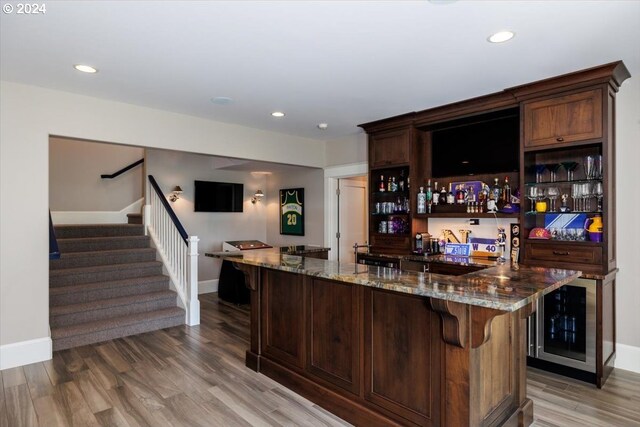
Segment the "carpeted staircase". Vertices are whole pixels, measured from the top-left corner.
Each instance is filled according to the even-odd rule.
[[[102,224],[98,225],[61,225],[54,227],[61,255],[60,259],[50,261],[50,325],[54,351],[184,324],[185,311],[177,306],[177,294],[169,289],[169,277],[162,274],[162,263],[156,260],[156,252],[150,245],[149,237],[144,236],[143,225],[121,224]]]

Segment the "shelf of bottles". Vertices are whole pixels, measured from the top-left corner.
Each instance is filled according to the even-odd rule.
[[[410,231],[410,213],[411,209],[410,198],[410,180],[408,167],[394,167],[374,170],[371,174],[370,192],[371,196],[370,201],[371,225],[373,233],[384,235],[408,235]]]
[[[522,206],[524,213],[524,232],[528,233],[535,228],[547,230],[549,239],[575,242],[602,241],[603,208],[606,195],[604,177],[606,171],[599,144],[594,145],[573,149],[564,149],[547,152],[529,153],[525,154],[525,182],[522,197]]]

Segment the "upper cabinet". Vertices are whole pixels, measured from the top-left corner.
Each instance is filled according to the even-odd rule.
[[[559,144],[600,139],[603,135],[603,96],[602,89],[598,88],[545,99],[527,102],[523,104],[524,148],[542,147]]]
[[[370,167],[375,168],[401,165],[405,165],[409,163],[410,155],[410,145],[412,134],[410,126],[405,128],[375,132],[369,138]]]

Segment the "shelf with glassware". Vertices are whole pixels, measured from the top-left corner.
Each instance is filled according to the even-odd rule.
[[[405,166],[375,169],[370,170],[370,210],[370,235],[408,236],[410,232],[410,187],[409,168]]]
[[[579,269],[586,273],[605,273],[609,271],[607,262],[608,234],[605,226],[608,216],[607,204],[610,196],[606,191],[608,180],[605,154],[602,143],[593,143],[585,145],[524,152],[524,176],[522,212],[521,217],[523,236],[522,247],[524,251],[523,262],[536,265],[553,266]]]

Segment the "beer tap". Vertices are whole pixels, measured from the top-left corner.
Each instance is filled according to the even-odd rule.
[[[496,246],[498,246],[499,247],[500,255],[497,260],[499,265],[500,264],[504,264],[506,262],[506,258],[504,257],[506,248],[506,235],[505,228],[502,227],[498,227],[498,237],[496,240]]]

